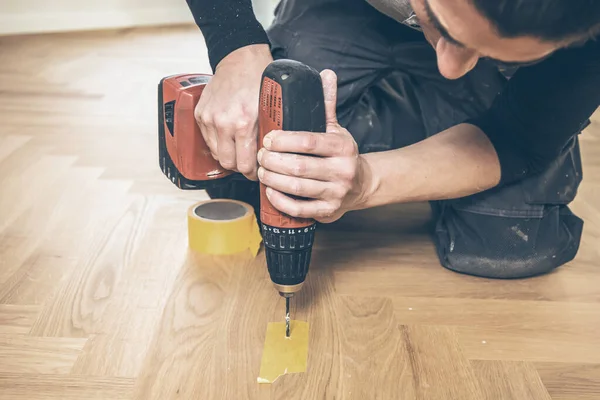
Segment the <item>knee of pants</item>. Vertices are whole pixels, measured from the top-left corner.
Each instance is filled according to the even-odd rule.
[[[435,234],[435,242],[440,261],[443,266],[453,271],[481,277],[506,279],[530,277],[547,273],[574,259],[579,247],[583,221],[572,213],[567,206],[550,206],[542,218],[510,218],[484,215],[450,209],[446,209],[438,221]]]

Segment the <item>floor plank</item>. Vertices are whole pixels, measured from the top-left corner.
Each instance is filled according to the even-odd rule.
[[[553,400],[541,380],[534,366],[530,363],[518,362],[496,361],[473,361],[471,362],[483,393],[482,400]]]
[[[600,364],[575,364],[563,362],[536,362],[535,366],[544,384],[551,396],[553,400],[595,400],[600,398]]]
[[[0,334],[27,334],[30,330],[39,312],[39,306],[33,305],[22,305],[0,304]]]
[[[469,358],[476,360],[517,360],[546,362],[558,360],[571,363],[600,363],[600,355],[598,351],[600,344],[600,338],[597,334],[565,335],[551,331],[535,330],[516,330],[509,328],[494,328],[470,326],[458,328],[459,340]]]
[[[0,400],[103,400],[107,399],[116,400],[130,400],[134,383],[132,379],[114,378],[102,378],[86,376],[73,376],[42,374],[23,374],[4,372],[0,374]]]
[[[38,338],[5,334],[0,335],[0,373],[17,373],[52,374],[69,374],[87,339],[59,338]]]
[[[411,365],[417,399],[438,399],[459,400],[482,399],[482,393],[472,367],[462,350],[458,342],[455,330],[447,327],[423,326],[403,326],[400,330],[407,350],[407,355]]]
[[[343,397],[360,399],[373,398],[387,399],[397,397],[404,399],[416,399],[421,387],[415,387],[415,376],[418,372],[410,362],[412,354],[408,350],[414,347],[405,343],[406,336],[399,335],[405,328],[398,328],[390,299],[382,298],[357,298],[345,296],[340,298],[336,310],[337,318],[344,323],[339,328],[341,349],[344,356],[341,367],[341,392],[348,395]],[[437,387],[439,382],[432,384]]]

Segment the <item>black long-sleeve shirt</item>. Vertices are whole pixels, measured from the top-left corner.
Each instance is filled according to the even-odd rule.
[[[196,23],[202,32],[206,42],[210,64],[214,72],[219,62],[226,56],[233,51],[244,46],[254,44],[270,44],[266,33],[254,14],[251,0],[186,0]]]
[[[478,126],[490,139],[498,155],[501,167],[501,185],[517,181],[542,170],[553,161],[570,138],[579,131],[600,104],[600,41],[591,40],[582,46],[560,50],[545,60],[535,65],[520,68],[507,83],[487,112],[466,122]],[[210,62],[213,70],[224,57],[236,49],[250,44],[269,43],[266,33],[254,15],[251,0],[187,0],[195,20],[206,40]]]

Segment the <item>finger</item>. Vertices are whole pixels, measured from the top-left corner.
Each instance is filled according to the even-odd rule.
[[[213,158],[218,161],[219,160],[218,155],[218,145],[216,133],[216,130],[208,125],[204,125],[200,129],[206,132],[205,139],[206,144],[210,151]]]
[[[232,134],[225,131],[221,130],[217,132],[218,154],[219,162],[223,168],[233,171],[237,171],[236,164],[236,147],[234,139]]]
[[[210,151],[212,157],[216,160],[218,160],[218,153],[217,144],[215,140],[212,139],[217,137],[214,135],[214,131],[211,131],[205,121],[200,117],[200,113],[196,107],[195,116],[196,122],[199,128],[200,132],[208,150]]]
[[[332,70],[326,69],[321,72],[321,76],[324,94],[325,109],[327,129],[336,128],[338,124],[336,113],[337,101],[337,75]]]
[[[258,159],[259,164],[267,170],[284,175],[323,181],[330,181],[333,177],[333,166],[330,158],[321,158],[287,153],[271,152],[265,149],[261,149]]]
[[[312,199],[330,199],[342,197],[343,193],[337,193],[334,184],[327,182],[288,176],[273,172],[260,167],[258,171],[258,176],[260,180],[265,186],[270,187],[279,191],[290,195]]]
[[[272,151],[290,153],[300,153],[326,157],[330,157],[340,155],[340,150],[349,145],[347,138],[335,133],[321,133],[307,132],[285,131],[273,131],[266,136],[267,140],[263,142],[264,147]]]
[[[251,180],[256,181],[257,177],[256,173],[258,168],[257,161],[257,138],[258,128],[256,124],[251,127],[249,131],[236,135],[236,151],[237,167],[238,171]]]
[[[266,193],[269,200],[273,207],[284,213],[293,217],[302,218],[308,218],[321,219],[329,217],[334,214],[335,210],[334,206],[328,202],[321,200],[302,200],[294,199],[278,191],[271,188],[267,188]]]

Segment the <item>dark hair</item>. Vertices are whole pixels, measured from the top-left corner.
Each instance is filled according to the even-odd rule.
[[[505,37],[512,37],[528,35],[551,41],[557,41],[572,38],[592,37],[600,33],[600,0],[471,0],[480,13],[494,24],[499,34]]]

